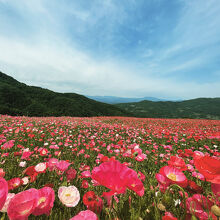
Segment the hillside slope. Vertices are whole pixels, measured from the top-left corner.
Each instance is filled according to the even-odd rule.
[[[143,101],[136,103],[125,103],[114,105],[133,114],[137,117],[170,118],[189,118],[216,119],[220,119],[220,98],[199,98],[195,99],[177,102],[165,101],[154,102],[150,101]]]
[[[77,116],[81,117],[94,116],[129,116],[129,114],[115,106],[108,104],[95,101],[78,94],[74,93],[60,93],[54,92],[50,90],[24,84],[19,82],[13,78],[1,72],[0,73],[0,114],[16,115],[37,116]]]

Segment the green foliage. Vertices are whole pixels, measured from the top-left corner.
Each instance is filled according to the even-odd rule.
[[[5,74],[0,72],[0,114],[16,115],[37,116],[75,116],[79,117],[100,116],[127,116],[131,115],[131,114],[115,106],[95,101],[78,94],[72,93],[58,93],[45,89],[38,87],[32,86],[28,86],[24,84],[19,82],[11,77]]]
[[[211,119],[216,119],[216,120],[220,119],[220,98],[199,98],[190,100],[177,102],[165,101],[154,102],[150,101],[144,101],[133,103],[126,103],[116,104],[115,106],[119,107],[133,114],[138,117],[155,118],[178,118]]]

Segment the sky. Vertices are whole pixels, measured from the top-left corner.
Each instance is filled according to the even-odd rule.
[[[87,95],[101,95],[125,97],[153,97],[169,99],[189,99],[201,97],[220,97],[220,0],[91,0],[0,0],[0,71],[5,73],[24,83],[50,89],[57,92],[72,92]]]

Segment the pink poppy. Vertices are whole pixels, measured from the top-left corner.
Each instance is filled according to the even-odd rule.
[[[58,159],[54,158],[50,158],[48,162],[48,167],[50,171],[54,170],[56,166],[57,162],[58,164]]]
[[[22,155],[21,159],[25,159],[23,160],[29,159],[29,157],[34,153],[30,151],[24,151]]]
[[[7,149],[11,149],[14,145],[14,140],[11,140],[3,144],[4,145],[0,148],[3,150]]]
[[[34,169],[37,173],[45,173],[47,168],[47,163],[43,162],[45,163],[40,163],[35,166]]]
[[[92,179],[96,181],[100,184],[110,189],[111,189],[110,194],[119,193],[117,194],[124,193],[125,193],[126,189],[127,188],[128,188],[136,192],[139,196],[143,196],[144,194],[144,187],[136,172],[118,161],[108,161],[110,162],[105,162],[103,163],[99,166],[94,168],[92,172]]]
[[[37,216],[40,215],[45,214],[49,216],[50,212],[53,207],[54,204],[55,194],[53,189],[49,187],[44,187],[38,190],[39,196],[37,206],[33,212],[32,214]]]
[[[4,206],[3,206],[1,210],[0,208],[0,212],[7,212],[7,209],[9,204],[11,200],[15,195],[15,193],[8,193]]]
[[[70,219],[71,220],[98,220],[98,219],[97,215],[93,212],[89,210],[85,210],[87,211],[82,211],[77,215]]]
[[[31,189],[24,191],[21,192],[15,195],[11,200],[8,206],[7,212],[10,219],[17,220],[24,220],[28,219],[28,216],[33,212],[36,207],[38,203],[39,196],[38,194],[38,190],[31,188]]]
[[[79,203],[80,199],[80,194],[78,190],[75,186],[71,185],[73,186],[67,186],[69,187],[63,186],[59,187],[58,192],[58,196],[61,202],[68,207],[74,207]]]
[[[91,176],[91,175],[90,171],[83,171],[81,174],[81,178],[90,178]]]
[[[57,161],[56,165],[55,165],[58,170],[63,171],[67,170],[70,164],[70,163],[64,160],[62,160],[58,162]]]
[[[2,209],[2,207],[3,207],[7,197],[8,191],[8,185],[7,181],[3,178],[0,177],[0,209]]]
[[[140,154],[136,156],[135,159],[135,160],[140,162],[145,160],[147,158],[146,154]]]
[[[161,168],[159,174],[163,175],[165,178],[166,179],[165,182],[170,182],[170,184],[176,184],[182,187],[186,187],[188,183],[188,181],[186,177],[183,173],[182,171],[181,171],[177,168],[170,166],[165,166]]]

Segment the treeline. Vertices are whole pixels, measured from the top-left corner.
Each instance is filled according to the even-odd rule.
[[[50,90],[32,86],[28,86],[1,72],[0,73],[0,114],[16,115],[35,116],[74,116],[78,117],[101,116],[127,116],[132,115],[125,111],[115,106],[95,101],[78,94],[72,93],[60,93],[54,92]]]
[[[168,101],[162,101],[156,102],[148,101],[144,101],[133,103],[125,103],[114,105],[133,114],[137,117],[160,118],[183,118],[206,119],[220,119],[220,98],[200,98],[196,99],[189,100],[176,102]]]

